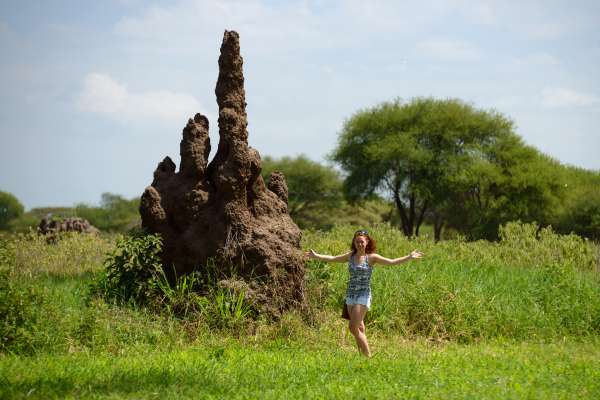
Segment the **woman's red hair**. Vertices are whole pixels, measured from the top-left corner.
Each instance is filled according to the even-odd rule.
[[[357,252],[357,250],[354,241],[358,236],[362,236],[366,237],[368,241],[366,246],[365,253],[367,254],[371,254],[375,252],[376,248],[376,241],[373,239],[367,234],[361,233],[362,234],[357,234],[353,237],[351,245],[351,249],[353,254]]]

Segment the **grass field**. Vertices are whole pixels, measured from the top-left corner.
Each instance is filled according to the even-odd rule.
[[[409,241],[387,226],[373,227],[381,255],[398,256],[418,247],[427,257],[420,262],[375,270],[373,278],[374,304],[367,320],[367,333],[375,356],[369,360],[358,355],[354,343],[338,313],[347,275],[344,264],[307,263],[308,314],[291,312],[278,321],[247,319],[236,325],[216,329],[203,314],[182,317],[134,305],[117,306],[101,298],[89,298],[89,285],[102,272],[106,252],[114,247],[116,238],[67,236],[52,245],[37,237],[3,237],[0,249],[1,278],[0,303],[2,346],[0,353],[0,398],[453,398],[491,399],[524,398],[600,398],[600,282],[597,246],[576,237],[559,236],[548,230],[535,239],[532,225],[507,226],[500,243],[451,241],[436,244],[425,238]],[[353,228],[339,227],[330,232],[305,232],[303,246],[334,255],[346,250]]]
[[[359,356],[351,345],[328,348],[303,344],[275,343],[253,346],[229,340],[162,351],[134,351],[124,355],[76,353],[51,356],[45,355],[32,358],[7,357],[0,360],[0,370],[4,383],[0,392],[1,398],[127,398],[334,398],[476,398],[495,399],[524,398],[543,399],[582,398],[594,399],[600,397],[600,347],[597,341],[575,342],[569,341],[549,343],[489,343],[472,345],[438,344],[388,339],[374,340],[375,356],[368,360]]]

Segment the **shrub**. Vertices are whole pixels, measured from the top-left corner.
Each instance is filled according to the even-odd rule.
[[[161,238],[157,235],[149,235],[137,234],[119,238],[113,251],[108,254],[104,264],[105,270],[92,285],[92,293],[99,293],[104,297],[122,303],[131,302],[139,304],[146,304],[153,296],[157,287],[156,283],[157,277],[162,271],[162,266],[160,255],[162,248]]]
[[[254,314],[254,309],[246,300],[245,291],[221,287],[217,283],[219,278],[218,269],[213,260],[208,260],[205,270],[206,276],[195,273],[179,276],[175,275],[174,280],[170,282],[163,269],[160,257],[162,246],[161,238],[157,235],[146,235],[140,232],[118,239],[114,251],[109,253],[104,263],[105,271],[92,284],[92,294],[99,294],[108,300],[113,300],[120,304],[129,303],[147,306],[155,310],[181,318],[190,318],[204,317],[209,326],[220,329],[232,329],[239,328],[246,318]]]

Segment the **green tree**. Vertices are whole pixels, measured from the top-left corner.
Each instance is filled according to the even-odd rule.
[[[471,105],[456,99],[439,100],[431,98],[416,98],[407,103],[397,100],[357,112],[345,123],[332,157],[348,173],[343,186],[349,199],[361,199],[378,192],[390,194],[398,211],[403,232],[408,236],[418,235],[420,227],[427,218],[433,224],[436,240],[441,237],[442,228],[448,224],[463,232],[471,233],[476,237],[496,236],[498,224],[515,216],[529,221],[538,211],[533,205],[544,207],[557,194],[546,190],[547,179],[531,169],[529,162],[543,163],[541,156],[533,149],[525,146],[513,130],[513,121],[494,111],[478,110]],[[531,185],[528,180],[531,176],[540,179],[539,185]],[[499,210],[505,210],[500,218],[494,213]],[[473,230],[484,225],[483,229]]]
[[[277,159],[267,156],[262,161],[262,169],[261,173],[266,182],[272,171],[282,171],[286,178],[288,189],[288,208],[290,215],[301,228],[315,228],[330,224],[330,213],[341,205],[343,201],[342,180],[338,173],[333,168],[322,165],[309,159],[304,154],[294,158],[288,157]]]
[[[19,218],[24,212],[24,207],[15,196],[10,193],[6,192],[0,191],[0,230],[4,230],[8,228],[10,221]]]
[[[565,197],[555,224],[557,231],[564,233],[574,233],[592,239],[596,241],[600,241],[600,171],[592,171],[570,166],[564,168],[564,187]]]
[[[539,228],[554,223],[560,211],[560,203],[564,196],[563,187],[563,167],[556,161],[542,154],[534,148],[524,145],[519,137],[510,136],[499,140],[486,148],[456,175],[452,177],[453,187],[448,193],[448,200],[438,209],[441,216],[452,227],[473,238],[498,239],[498,226],[510,221],[537,222]]]
[[[138,224],[140,219],[139,212],[139,198],[130,199],[126,199],[120,195],[109,193],[103,193],[101,198],[100,207],[95,207],[84,204],[80,204],[76,205],[75,209],[77,216],[87,219],[93,225],[99,229],[105,231],[125,231],[133,227]]]

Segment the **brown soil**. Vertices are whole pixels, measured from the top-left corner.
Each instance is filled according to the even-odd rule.
[[[184,129],[180,147],[181,162],[178,172],[173,161],[168,157],[158,164],[151,186],[147,187],[141,199],[140,211],[144,228],[151,232],[160,234],[163,239],[163,262],[166,272],[174,268],[178,274],[196,271],[208,273],[204,266],[208,258],[215,258],[221,270],[221,285],[230,289],[243,288],[248,299],[261,311],[275,316],[287,308],[304,305],[304,262],[300,247],[301,231],[289,216],[287,208],[287,187],[283,173],[272,173],[268,188],[260,175],[261,161],[258,151],[248,146],[247,121],[242,57],[240,56],[239,35],[233,31],[225,31],[219,59],[219,75],[215,91],[219,108],[219,142],[217,151],[212,161],[208,163],[210,147],[208,118],[200,114],[189,120]]]

